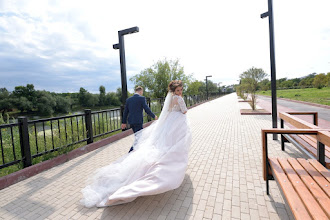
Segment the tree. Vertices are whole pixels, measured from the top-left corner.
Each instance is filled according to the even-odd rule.
[[[304,78],[300,81],[299,86],[302,88],[310,87],[312,85],[313,79],[314,78]]]
[[[201,87],[200,85],[198,92],[199,90],[199,94],[201,94],[205,96],[206,96],[206,82],[204,81],[205,82],[201,81],[200,80]]]
[[[282,83],[286,81],[287,79],[287,77],[283,78],[281,78],[276,80],[276,87],[279,88],[283,88]]]
[[[271,83],[269,79],[266,79],[262,80],[259,84],[259,86],[261,90],[266,91],[271,89]]]
[[[258,83],[264,79],[267,75],[261,68],[257,68],[253,67],[248,70],[244,72],[240,75],[241,83],[242,87],[243,85],[243,90],[247,91],[251,96],[251,106],[253,110],[255,110],[256,104],[256,93],[258,85]]]
[[[106,101],[105,98],[106,94],[105,87],[101,85],[99,88],[100,93],[99,100],[99,104],[100,106],[104,106]]]
[[[68,113],[70,111],[70,107],[72,103],[72,102],[71,98],[67,97],[63,97],[58,95],[56,97],[55,95],[55,100],[56,104],[55,109],[54,107],[55,112],[62,113]]]
[[[0,112],[2,112],[2,116],[4,116],[6,112],[7,112],[13,108],[13,100],[10,93],[9,92],[6,88],[0,88]]]
[[[236,85],[235,84],[235,88],[237,95],[245,100],[245,98],[243,88],[241,83],[241,79],[240,82],[240,84]]]
[[[13,92],[14,102],[16,107],[22,112],[26,110],[28,112],[34,110],[32,109],[37,107],[36,106],[37,102],[36,91],[33,84],[27,84],[27,86],[17,86]],[[24,103],[19,103],[22,102]]]
[[[170,62],[166,59],[162,61],[159,61],[149,68],[144,69],[140,74],[133,76],[130,80],[136,85],[142,86],[145,90],[149,92],[150,96],[155,97],[165,97],[167,93],[167,89],[168,85],[171,80],[182,80],[184,84],[184,90],[186,90],[188,82],[191,77],[184,74],[184,68],[179,64],[179,60],[170,60]]]
[[[16,108],[22,112],[27,111],[32,111],[33,107],[33,105],[31,101],[29,101],[26,97],[20,96],[22,97],[16,98],[13,99],[13,103]]]
[[[110,92],[106,94],[106,104],[109,105],[116,106],[120,106],[121,104],[121,102],[119,98],[115,92]]]
[[[201,92],[199,90],[203,85],[203,83],[199,81],[195,80],[194,81],[190,81],[188,84],[186,94],[189,95],[197,95]]]
[[[54,109],[56,105],[56,101],[54,97],[49,93],[51,92],[43,91],[37,91],[37,108],[39,113],[43,115],[51,115],[54,113]]]
[[[316,88],[321,89],[323,87],[327,86],[327,76],[323,73],[319,73],[321,74],[316,75],[313,81],[313,86]]]
[[[208,84],[207,87],[208,85],[208,90],[209,94],[213,93],[217,93],[218,91],[217,84],[212,82],[211,80],[208,80]]]
[[[18,98],[23,97],[27,98],[27,100],[31,102],[34,108],[36,104],[36,91],[33,84],[27,84],[27,86],[16,86],[14,92],[13,90],[13,95]]]
[[[116,93],[115,93],[118,99],[122,104],[123,102],[122,97],[123,99],[122,94],[122,89],[121,88],[117,88]]]
[[[330,87],[330,72],[328,72],[327,75],[327,86]]]
[[[298,86],[301,80],[301,78],[295,78],[290,80],[293,82],[293,86],[296,87]]]
[[[93,107],[97,105],[98,105],[99,101],[99,95],[90,93],[85,89],[81,87],[79,93],[78,98],[79,96],[79,104],[84,107]]]
[[[86,94],[88,93],[87,90],[82,87],[81,87],[79,91],[79,95],[78,96],[79,100],[79,104],[82,106],[85,106],[86,102]]]
[[[293,86],[293,81],[291,80],[287,80],[283,82],[282,82],[280,87],[283,88],[292,88]]]
[[[299,85],[301,88],[312,87],[314,78],[316,74],[317,73],[314,73],[310,74],[300,79],[302,80],[299,82]]]
[[[85,97],[86,101],[87,102],[83,105],[86,107],[92,107],[96,106],[99,102],[99,96],[95,94],[92,94],[88,92]]]

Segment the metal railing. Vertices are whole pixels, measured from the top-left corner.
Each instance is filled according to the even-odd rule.
[[[120,108],[116,108],[102,111],[91,112],[91,110],[85,110],[85,113],[66,116],[49,118],[37,120],[28,121],[26,117],[19,117],[17,123],[0,125],[0,148],[1,154],[0,165],[0,169],[22,162],[22,166],[25,167],[32,165],[32,160],[39,157],[52,152],[61,150],[84,142],[88,144],[93,143],[93,139],[115,132],[120,130],[121,121],[120,112]]]
[[[62,154],[69,151],[71,146],[83,145],[93,143],[94,139],[120,131],[121,127],[122,108],[116,108],[93,112],[88,109],[83,113],[79,114],[28,121],[27,117],[18,117],[18,122],[9,124],[0,125],[0,170],[7,167],[17,164],[20,168],[30,166],[34,163],[33,159],[36,159],[42,156],[46,156],[53,152],[63,150]],[[153,99],[147,98],[147,103],[154,114],[159,115],[163,107],[165,98],[161,98]],[[196,95],[194,96],[184,96],[187,107],[207,101],[205,95]],[[209,95],[209,100],[226,94],[213,93]],[[145,112],[144,117],[144,122],[152,121],[151,119]]]

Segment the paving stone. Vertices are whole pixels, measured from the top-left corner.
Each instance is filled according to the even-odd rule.
[[[153,219],[157,220],[174,219],[290,219],[291,214],[287,212],[285,204],[276,184],[274,181],[270,181],[270,196],[265,195],[266,190],[262,175],[262,154],[260,129],[271,127],[271,115],[240,115],[236,94],[231,94],[226,96],[207,102],[189,110],[187,115],[189,119],[192,135],[192,143],[189,153],[189,161],[185,178],[183,183],[178,189],[158,195],[141,197],[130,203],[108,208],[95,208],[87,209],[80,204],[81,194],[80,190],[85,187],[87,178],[98,168],[111,163],[126,153],[134,139],[134,135],[122,139],[20,182],[0,191],[0,219],[21,219],[29,217],[35,219]],[[301,153],[289,144],[286,151],[282,152],[278,142],[269,139],[269,154],[284,157],[295,156],[304,157]]]

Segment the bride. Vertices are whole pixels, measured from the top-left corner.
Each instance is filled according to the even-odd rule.
[[[161,114],[158,120],[153,123],[148,127],[137,132],[133,146],[134,151],[120,158],[111,164],[96,170],[88,185],[82,190],[83,198],[81,202],[84,206],[89,207],[95,206],[100,207],[111,206],[130,202],[141,196],[154,195],[178,188],[181,184],[184,178],[188,160],[188,153],[191,142],[191,135],[186,115],[187,108],[182,96],[183,85],[181,80],[174,80],[169,83],[168,91]]]

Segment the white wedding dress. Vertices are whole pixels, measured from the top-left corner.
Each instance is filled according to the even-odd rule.
[[[81,203],[88,208],[93,206],[102,207],[116,205],[133,201],[140,196],[154,195],[178,188],[181,184],[184,178],[188,160],[188,153],[191,142],[191,134],[185,112],[188,110],[182,97],[168,93],[159,119],[146,128],[136,133],[136,137],[133,145],[134,151],[123,156],[113,163],[104,167],[97,169],[92,178],[89,179],[89,184],[82,190],[83,196]]]

